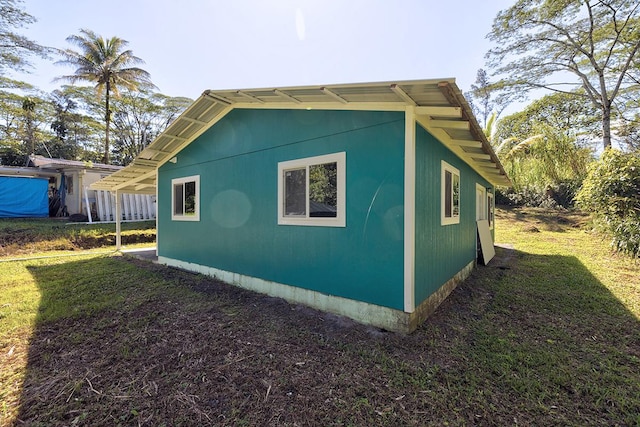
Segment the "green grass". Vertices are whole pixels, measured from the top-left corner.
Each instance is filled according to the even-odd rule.
[[[68,223],[63,220],[45,218],[47,219],[0,219],[0,257],[22,256],[45,252],[59,252],[111,247],[115,246],[115,223],[96,223],[90,224]],[[143,221],[141,222],[126,222],[121,225],[123,244],[132,245],[143,243],[147,244],[155,241],[155,221]]]
[[[514,250],[497,249],[497,258],[487,266],[477,268],[418,330],[408,336],[379,331],[274,299],[224,285],[205,277],[119,256],[85,255],[77,257],[39,259],[0,263],[0,425],[56,425],[325,425],[329,426],[468,425],[640,425],[640,263],[612,252],[606,239],[589,231],[583,215],[532,210],[498,210],[497,241],[513,244]]]

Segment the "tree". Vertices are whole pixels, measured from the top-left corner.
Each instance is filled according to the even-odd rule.
[[[24,165],[24,154],[23,145],[19,133],[20,120],[23,112],[21,106],[22,96],[9,92],[0,92],[0,164],[5,165]]]
[[[572,139],[581,147],[588,147],[592,145],[594,138],[599,135],[600,129],[598,122],[598,112],[591,104],[582,102],[581,98],[562,93],[551,93],[531,103],[523,110],[503,118],[497,123],[494,138],[496,146],[505,139],[512,138],[523,140],[537,133],[533,129],[536,123],[543,123],[548,125]]]
[[[67,111],[64,115],[63,121],[66,128],[66,145],[75,147],[75,159],[80,160],[98,162],[102,162],[104,145],[102,136],[105,132],[103,104],[96,98],[94,89],[86,86],[73,86],[63,85],[59,91],[54,91],[52,98],[53,104],[61,103]],[[54,113],[50,122],[52,126],[57,121]]]
[[[518,0],[514,6],[498,13],[488,37],[497,45],[487,53],[488,64],[502,79],[497,86],[508,89],[513,93],[542,89],[565,93],[591,103],[600,111],[603,147],[611,147],[611,121],[616,99],[622,92],[639,83],[633,78],[634,68],[637,64],[640,47],[640,3],[635,0]]]
[[[640,153],[640,114],[638,114],[632,119],[623,121],[623,122],[620,128],[620,135],[625,148],[629,151],[633,152]]]
[[[21,0],[0,0],[0,74],[4,74],[7,69],[11,69],[17,71],[25,71],[30,64],[27,59],[29,55],[35,54],[43,56],[46,54],[46,49],[27,38],[15,32],[16,29],[22,28],[36,21],[34,17],[25,12],[20,6],[22,2]],[[5,79],[0,79],[0,87],[4,87]]]
[[[53,120],[50,126],[56,136],[49,141],[49,149],[52,157],[74,160],[78,160],[80,149],[77,139],[70,138],[73,134],[73,129],[77,126],[77,122],[81,120],[81,116],[75,112],[77,105],[71,97],[59,90],[54,90],[50,96],[54,111]]]
[[[586,174],[591,158],[590,150],[578,146],[572,136],[562,130],[543,122],[534,122],[531,127],[532,134],[526,138],[520,138],[514,137],[503,140],[496,149],[496,153],[499,157],[516,191],[527,189],[541,193],[550,188],[558,187],[562,184],[579,184],[571,186],[577,187]]]
[[[27,97],[23,99],[22,107],[24,114],[24,140],[28,154],[35,154],[35,130],[34,115],[36,103],[32,98]]]
[[[151,142],[183,111],[192,103],[191,99],[180,97],[170,97],[157,93],[152,93],[144,91],[138,92],[125,92],[120,99],[116,101],[113,121],[114,129],[114,162],[121,165],[127,165]]]
[[[629,151],[640,152],[640,76],[636,80],[638,83],[634,89],[625,93],[622,102],[618,103],[620,112],[617,127],[617,136],[620,138],[621,146]],[[640,74],[640,58],[638,58],[638,62],[634,69],[634,71]]]
[[[581,103],[579,99],[568,96],[562,93],[553,93],[533,102],[522,111],[505,117],[498,122],[491,141],[494,148],[513,184],[512,189],[503,194],[512,202],[533,205],[551,206],[555,204],[567,207],[573,204],[575,194],[579,188],[587,172],[587,168],[592,160],[591,140],[593,133],[598,127],[597,113],[591,105]]]
[[[471,85],[471,89],[465,95],[469,102],[475,116],[480,117],[482,127],[486,129],[493,114],[493,120],[497,119],[510,102],[512,97],[505,93],[501,93],[495,90],[494,84],[490,80],[489,76],[485,70],[481,68],[477,72],[475,83]]]
[[[143,60],[135,56],[131,50],[124,50],[128,42],[117,37],[106,39],[87,29],[81,29],[79,35],[73,35],[67,38],[68,42],[78,47],[80,52],[70,49],[60,50],[59,54],[64,58],[56,63],[76,67],[75,74],[60,77],[60,79],[75,83],[80,81],[96,83],[98,98],[105,92],[105,137],[103,162],[108,164],[110,160],[110,151],[109,132],[112,112],[110,108],[111,95],[119,96],[119,88],[123,87],[132,90],[137,90],[142,87],[154,87],[150,80],[150,76],[148,72],[132,65],[142,64]]]
[[[1,92],[0,103],[0,163],[5,165],[24,166],[27,162],[28,155],[33,154],[49,155],[46,142],[51,138],[51,134],[44,124],[48,122],[51,112],[50,104],[35,90],[30,90],[27,96],[17,94],[9,92]]]

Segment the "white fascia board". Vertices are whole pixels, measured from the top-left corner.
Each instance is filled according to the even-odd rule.
[[[211,121],[207,125],[203,125],[194,135],[189,138],[185,140],[178,146],[174,149],[163,159],[158,162],[156,169],[158,169],[187,146],[189,145],[201,135],[214,125],[216,123],[226,116],[226,115],[234,108],[230,106],[226,108]]]
[[[420,125],[454,153],[481,176],[493,185],[502,185],[508,182],[508,178],[500,173],[500,171],[496,167],[497,174],[489,173],[483,165],[468,155],[461,147],[461,145],[454,140],[441,128],[435,128],[430,125],[431,121],[427,120],[423,120],[424,116],[417,116],[417,121]],[[478,141],[480,145],[482,144]]]
[[[117,190],[123,190],[121,189],[127,186],[133,185],[150,177],[155,175],[156,170],[154,169],[152,170],[147,172],[141,175],[139,175],[132,179],[129,179],[121,184],[118,184],[112,187],[112,191]]]
[[[406,109],[406,104],[399,102],[355,102],[343,103],[337,102],[325,102],[303,103],[299,104],[290,102],[266,102],[262,104],[248,102],[248,103],[241,102],[233,104],[233,108],[240,109],[267,109],[324,110],[343,110],[366,111],[400,111],[404,112]]]

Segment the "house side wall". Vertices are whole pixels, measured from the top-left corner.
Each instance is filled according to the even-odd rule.
[[[158,189],[158,252],[160,257],[186,262],[318,292],[396,309],[403,311],[403,216],[404,114],[399,112],[276,110],[234,110],[177,155],[177,163],[165,163],[159,170]],[[277,225],[277,174],[279,162],[333,153],[346,152],[346,227],[328,227]],[[200,175],[200,221],[171,221],[171,179]]]
[[[476,260],[476,222],[475,195],[476,183],[492,189],[490,184],[422,127],[417,126],[416,135],[416,190],[415,295],[416,307],[433,294],[452,278],[462,271],[468,270],[468,265]],[[441,160],[443,160],[460,171],[460,224],[441,225]]]

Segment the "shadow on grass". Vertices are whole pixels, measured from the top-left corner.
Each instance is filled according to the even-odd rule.
[[[29,425],[438,425],[633,425],[640,422],[640,322],[574,257],[540,256],[498,248],[498,255],[488,267],[481,267],[448,298],[430,319],[410,336],[390,333],[359,325],[349,320],[228,286],[209,278],[127,258],[103,258],[30,268],[43,297],[30,348],[18,419]]]

